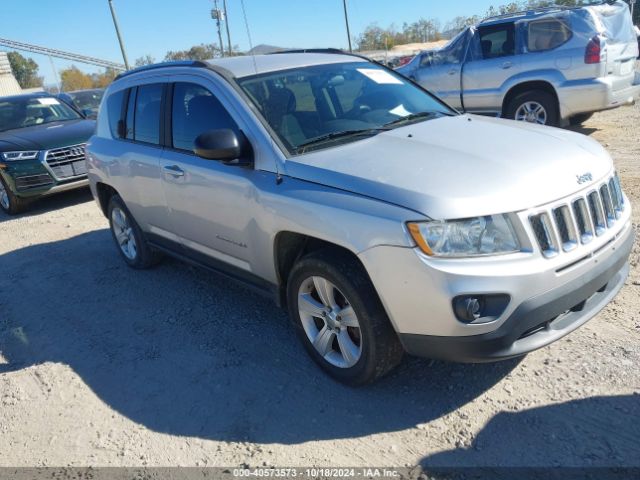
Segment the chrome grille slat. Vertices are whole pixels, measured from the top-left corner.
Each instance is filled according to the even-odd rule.
[[[544,257],[552,258],[563,252],[569,252],[577,249],[582,245],[588,244],[597,236],[601,236],[614,226],[624,210],[624,198],[617,173],[613,177],[599,185],[597,189],[564,203],[559,203],[539,212],[529,216],[529,223],[537,243]]]
[[[608,227],[611,228],[616,220],[613,203],[607,183],[600,187],[600,194],[602,202],[605,215],[606,222]]]
[[[604,234],[606,230],[605,216],[600,195],[597,191],[593,191],[587,195],[587,202],[589,209],[591,218],[594,225],[596,236],[600,236]]]
[[[80,144],[49,150],[46,154],[45,161],[51,170],[58,179],[63,179],[77,177],[86,175],[85,155],[86,144]]]

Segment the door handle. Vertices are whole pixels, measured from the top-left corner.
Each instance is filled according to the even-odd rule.
[[[181,168],[176,165],[171,165],[173,166],[166,166],[162,169],[165,174],[168,174],[175,177],[182,177],[186,174],[185,173]]]
[[[503,62],[502,68],[504,69],[508,69],[512,67],[513,66],[512,62],[505,62],[504,64]]]

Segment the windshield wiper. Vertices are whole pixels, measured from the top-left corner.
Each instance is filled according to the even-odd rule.
[[[373,136],[388,130],[390,129],[385,126],[376,128],[353,130],[349,130],[329,133],[312,139],[296,146],[296,153],[305,153],[307,148],[338,139],[351,137],[364,136]]]
[[[397,127],[405,124],[413,122],[417,120],[427,119],[435,117],[442,115],[448,115],[443,112],[430,111],[428,112],[422,112],[412,113],[404,117],[395,120],[384,125],[385,128]]]

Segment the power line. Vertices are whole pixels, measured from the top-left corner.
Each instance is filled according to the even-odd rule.
[[[125,65],[97,58],[49,48],[2,38],[0,38],[0,45],[11,49],[29,52],[63,59],[86,64],[107,68],[112,68],[116,70],[126,70]]]

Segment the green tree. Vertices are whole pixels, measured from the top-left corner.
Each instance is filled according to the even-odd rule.
[[[189,50],[177,51],[168,51],[165,57],[165,61],[182,60],[206,60],[218,57],[220,57],[220,49],[212,44],[202,44],[191,47]]]
[[[20,87],[24,89],[42,87],[43,83],[43,77],[39,76],[38,73],[39,68],[37,63],[33,59],[24,57],[24,56],[17,52],[8,52],[7,55],[9,61],[14,75]]]
[[[60,72],[61,82],[61,87],[63,91],[70,91],[88,89],[93,88],[94,83],[91,75],[84,73],[74,66],[69,67]]]
[[[155,58],[148,54],[147,55],[140,57],[135,60],[134,65],[137,67],[141,67],[147,65],[154,64],[155,62]]]
[[[93,88],[106,88],[114,79],[119,73],[118,71],[112,68],[106,68],[104,72],[96,74],[91,75],[92,84]]]

